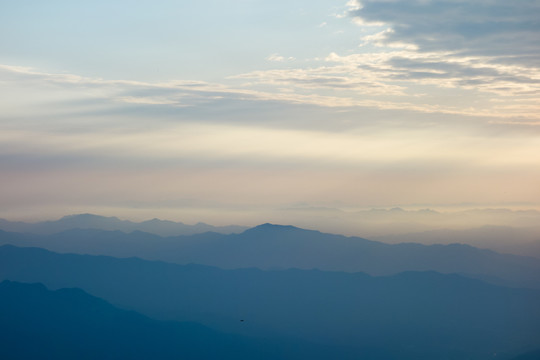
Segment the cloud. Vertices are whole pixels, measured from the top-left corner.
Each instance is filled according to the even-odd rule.
[[[285,59],[284,57],[279,55],[280,54],[271,54],[267,59],[268,61],[272,61],[281,62],[285,61]]]
[[[434,52],[439,51],[451,51],[462,56],[485,56],[496,57],[498,62],[515,63],[528,66],[535,66],[540,52],[540,22],[540,3],[536,1],[481,0],[477,1],[455,0],[439,0],[435,1],[415,0],[397,0],[391,1],[361,0],[361,6],[354,7],[348,12],[352,17],[368,23],[384,23],[392,31],[386,31],[380,39],[382,43],[389,45],[396,43],[415,44],[420,51]]]
[[[268,61],[277,62],[281,62],[292,61],[296,59],[293,57],[285,57],[280,55],[276,53],[272,54],[268,57],[267,58]]]
[[[388,84],[378,81],[368,72],[360,73],[361,71],[352,72],[348,69],[335,67],[331,68],[321,67],[320,68],[300,69],[289,69],[258,71],[232,76],[233,79],[247,79],[254,80],[260,83],[270,85],[296,87],[306,89],[342,89],[353,90],[357,93],[362,93],[394,95],[400,95],[402,88],[398,86]],[[350,103],[347,105],[354,105]]]
[[[528,128],[515,136],[509,133],[508,116],[482,118],[463,115],[462,108],[451,114],[452,108],[419,103],[391,101],[366,95],[360,98],[342,96],[333,83],[343,82],[342,91],[355,91],[356,72],[371,80],[403,76],[398,69],[427,70],[414,62],[414,55],[429,65],[430,71],[451,73],[463,71],[458,62],[452,66],[433,57],[401,50],[390,54],[330,55],[325,66],[288,73],[261,73],[260,76],[282,76],[281,84],[293,83],[287,76],[294,75],[297,89],[305,89],[308,94],[265,91],[237,86],[232,78],[227,85],[193,81],[172,81],[157,83],[89,78],[70,74],[53,74],[25,68],[1,67],[0,74],[6,85],[1,101],[7,105],[13,92],[21,103],[14,108],[3,107],[0,140],[1,196],[9,207],[49,209],[61,203],[59,214],[69,209],[113,207],[124,211],[126,203],[156,208],[165,202],[192,198],[201,203],[215,202],[226,207],[247,206],[243,216],[258,209],[268,209],[294,201],[312,200],[316,202],[342,201],[349,204],[378,205],[418,202],[479,201],[537,200],[538,173],[536,169],[539,140]],[[493,102],[492,106],[525,106],[529,103]],[[313,88],[328,90],[332,95],[310,93]],[[485,76],[492,76],[494,70],[482,70]],[[203,221],[209,209],[200,209]],[[499,191],[506,187],[510,189],[507,194]]]
[[[341,99],[333,104],[344,106],[370,106],[382,109],[397,109],[436,113],[460,114],[469,116],[510,117],[518,117],[538,120],[539,116],[535,106],[540,92],[540,69],[527,67],[519,64],[500,64],[492,62],[490,57],[476,56],[458,56],[450,52],[420,52],[405,46],[400,49],[385,50],[374,52],[366,52],[343,56],[333,53],[328,55],[324,66],[301,68],[277,69],[258,71],[237,75],[230,78],[250,80],[254,84],[268,85],[293,90],[297,93],[308,90],[314,93],[330,90]],[[468,107],[464,106],[462,101],[451,104],[440,102],[441,97],[447,102],[449,98],[440,95],[437,104],[429,104],[423,96],[415,98],[418,93],[419,86],[430,87],[430,92],[436,94],[439,89],[455,89],[473,91],[478,94],[471,93],[466,96],[481,97],[481,93],[492,94],[497,97],[504,97],[508,105],[520,100],[520,106],[508,107],[495,106],[493,102],[477,102]]]
[[[38,128],[70,130],[76,128],[91,130],[99,126],[122,129],[146,129],[191,122],[243,124],[268,128],[297,129],[308,127],[315,130],[338,131],[349,129],[413,129],[419,127],[477,129],[499,132],[503,128],[524,132],[526,128],[539,128],[523,124],[534,124],[540,121],[535,93],[540,85],[519,66],[486,65],[479,57],[460,58],[444,53],[419,53],[408,50],[389,51],[342,56],[332,53],[325,60],[325,66],[259,71],[239,75],[226,79],[226,84],[190,81],[151,82],[98,79],[63,73],[49,73],[27,68],[0,65],[0,77],[7,85],[2,94],[4,127],[25,124]],[[482,103],[470,101],[470,106],[464,106],[464,100],[456,96],[456,104],[440,102],[440,96],[416,95],[411,89],[419,84],[439,88],[466,88],[493,93],[498,96]],[[248,86],[237,82],[246,80],[252,81]],[[515,94],[510,100],[505,94]]]
[[[306,127],[339,130],[346,128],[362,127],[369,123],[375,109],[383,110],[376,114],[379,122],[396,116],[383,111],[407,110],[412,113],[399,116],[420,117],[413,112],[445,113],[444,109],[437,107],[421,106],[405,102],[392,102],[370,99],[358,99],[340,94],[319,94],[316,90],[321,88],[363,91],[372,93],[396,91],[390,86],[374,82],[369,78],[348,80],[345,73],[325,74],[326,69],[302,70],[287,70],[240,75],[232,79],[252,79],[258,76],[257,82],[271,82],[276,86],[293,84],[297,88],[305,89],[309,92],[260,90],[253,86],[226,85],[189,81],[173,81],[156,83],[88,78],[70,74],[51,74],[30,69],[0,66],[0,76],[9,83],[10,92],[3,93],[4,117],[12,116],[20,120],[22,115],[35,126],[49,128],[59,123],[67,128],[88,123],[89,128],[100,122],[108,122],[110,127],[119,122],[124,126],[135,126],[137,118],[146,123],[152,118],[153,127],[165,122],[203,121],[208,122],[248,123],[254,126],[297,128]],[[15,101],[20,104],[8,112],[10,101]],[[357,120],[359,112],[363,114],[363,120]],[[50,119],[50,123],[43,123],[45,118]],[[329,117],[333,118],[333,122],[327,122]]]

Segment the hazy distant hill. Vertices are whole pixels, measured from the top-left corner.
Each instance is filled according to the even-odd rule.
[[[156,235],[139,232],[127,233],[96,230],[72,230],[48,236],[26,235],[0,232],[0,243],[17,245],[42,247],[53,251],[125,257],[137,256],[145,259],[158,260],[182,264],[195,263],[231,269],[236,268],[255,267],[263,269],[282,269],[293,268],[356,272],[365,272],[372,275],[390,275],[405,271],[421,271],[432,270],[444,273],[458,273],[499,284],[540,288],[540,259],[501,254],[488,250],[482,250],[466,245],[424,245],[409,243],[391,245],[359,238],[328,234],[287,226],[264,224],[237,234],[225,235],[214,233],[207,233],[188,236],[163,238]]]
[[[246,334],[296,336],[323,344],[366,348],[385,349],[389,354],[372,359],[491,359],[493,354],[517,355],[527,349],[540,348],[540,291],[505,288],[454,275],[443,275],[432,272],[410,272],[388,277],[373,277],[360,273],[326,272],[311,270],[262,271],[257,269],[227,270],[197,265],[186,266],[135,259],[121,259],[99,256],[56,254],[42,249],[1,246],[0,251],[0,278],[29,282],[41,282],[51,288],[78,287],[110,302],[157,318],[195,321],[226,331]]]
[[[269,359],[331,359],[333,354],[343,358],[349,358],[345,350],[285,339],[281,340],[265,340],[221,333],[195,323],[156,321],[134,312],[121,310],[100,299],[74,288],[49,291],[41,284],[27,284],[5,281],[0,284],[0,358],[5,359],[170,359]]]
[[[535,235],[540,236],[540,211],[534,210],[514,210],[502,208],[480,208],[463,210],[451,209],[442,212],[429,209],[421,209],[417,210],[397,208],[385,209],[368,209],[357,211],[344,211],[337,208],[325,208],[305,206],[297,206],[284,209],[280,217],[274,218],[277,223],[293,223],[301,227],[312,228],[315,224],[327,232],[353,235],[358,234],[368,238],[373,238],[395,234],[417,233],[431,230],[446,229],[472,229],[486,226],[509,227],[516,229],[531,229],[536,227]]]
[[[483,226],[483,227],[461,230],[446,229],[434,230],[416,233],[390,235],[375,237],[374,240],[390,243],[412,242],[426,244],[440,244],[461,243],[482,248],[488,248],[503,253],[507,253],[525,256],[534,256],[540,259],[540,228],[536,227],[517,228],[506,226]]]
[[[125,232],[142,231],[164,236],[188,235],[212,231],[213,232],[228,234],[241,232],[247,228],[236,225],[217,227],[203,223],[198,223],[194,225],[189,225],[177,222],[156,219],[140,222],[134,222],[126,220],[121,220],[115,217],[107,217],[90,214],[79,214],[67,216],[55,221],[47,221],[34,223],[16,222],[11,222],[0,218],[0,229],[12,232],[43,234],[51,234],[73,229],[84,229],[117,230]]]

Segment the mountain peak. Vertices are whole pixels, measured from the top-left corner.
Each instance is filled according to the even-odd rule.
[[[283,229],[298,229],[300,228],[290,225],[285,225],[268,223],[264,223],[255,227],[256,228],[264,228]]]
[[[259,225],[249,229],[244,232],[279,232],[297,230],[301,230],[303,229],[290,225],[282,225],[269,223],[266,223]]]

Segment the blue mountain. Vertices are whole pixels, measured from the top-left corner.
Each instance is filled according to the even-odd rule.
[[[316,344],[285,339],[277,339],[267,340],[221,333],[195,323],[156,321],[132,311],[121,310],[101,299],[92,296],[79,289],[69,288],[51,291],[41,284],[28,284],[5,281],[0,284],[0,358],[5,359],[199,359],[211,360],[216,359],[288,359],[331,359],[334,355],[344,359],[352,359],[351,355],[344,349],[320,346]]]
[[[58,252],[130,257],[134,256],[150,260],[159,260],[180,264],[196,263],[228,269],[254,267],[262,269],[283,269],[294,268],[330,271],[363,272],[376,276],[397,274],[406,271],[435,271],[443,273],[456,273],[490,282],[499,285],[521,287],[540,288],[540,259],[536,258],[504,254],[460,244],[440,245],[426,245],[406,243],[392,245],[360,238],[329,234],[287,226],[264,224],[237,234],[204,233],[189,236],[163,237],[138,231],[130,233],[92,229],[76,229],[46,236],[0,232],[0,244],[41,247]]]
[[[292,337],[321,345],[352,349],[345,353],[368,359],[492,359],[494,354],[503,359],[540,346],[540,291],[501,287],[457,275],[446,275],[433,272],[409,272],[383,277],[373,277],[366,274],[293,269],[281,271],[264,271],[257,269],[226,270],[200,265],[180,265],[134,258],[120,259],[110,257],[53,253],[39,248],[20,248],[7,245],[0,247],[0,279],[29,282],[40,282],[51,288],[78,287],[117,306],[163,320],[194,321],[225,332],[270,338],[277,337]]]
[[[73,229],[94,229],[129,232],[136,231],[142,231],[163,236],[183,235],[187,235],[207,232],[211,231],[225,234],[241,232],[247,228],[235,225],[225,226],[214,226],[203,223],[199,223],[192,225],[186,224],[179,222],[155,219],[139,222],[134,222],[127,220],[121,220],[116,217],[108,217],[91,214],[79,214],[73,215],[65,216],[60,219],[52,221],[45,221],[33,223],[15,222],[0,219],[0,228],[6,231],[40,234],[42,235],[51,234]]]

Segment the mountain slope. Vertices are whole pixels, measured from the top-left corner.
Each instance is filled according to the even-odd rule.
[[[255,269],[227,270],[197,265],[184,266],[136,259],[116,259],[111,257],[56,254],[41,249],[1,246],[0,251],[0,278],[29,282],[41,282],[52,288],[77,287],[113,303],[157,318],[196,321],[225,331],[248,334],[294,336],[322,344],[354,347],[359,351],[369,346],[389,352],[382,359],[401,359],[408,355],[412,359],[489,359],[493,353],[516,355],[524,349],[540,347],[540,291],[504,288],[454,275],[444,275],[432,272],[417,273],[411,272],[388,277],[371,277],[366,274],[296,270],[278,271],[263,271]]]
[[[536,351],[529,352],[521,355],[514,358],[511,359],[513,360],[539,360],[540,358],[540,350],[536,350]]]
[[[405,271],[435,271],[443,273],[457,273],[507,286],[540,288],[540,259],[503,254],[459,244],[441,245],[425,245],[406,243],[392,245],[359,238],[328,234],[287,226],[264,224],[237,234],[225,235],[214,233],[207,233],[188,236],[162,238],[156,235],[138,232],[128,234],[117,231],[113,232],[100,230],[72,230],[48,236],[26,235],[0,232],[0,243],[21,246],[36,246],[59,252],[67,252],[124,257],[135,256],[151,260],[159,260],[181,264],[195,263],[231,269],[236,268],[255,267],[263,269],[282,269],[293,268],[356,272],[365,272],[372,275],[390,275]]]
[[[336,354],[343,358],[350,358],[345,349],[319,346],[315,344],[288,340],[265,340],[221,333],[195,323],[164,322],[151,319],[131,311],[121,310],[100,299],[74,288],[49,291],[41,284],[27,284],[5,281],[0,284],[0,358],[7,359],[206,359],[295,359],[302,360],[307,358],[330,359]]]

